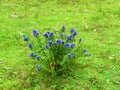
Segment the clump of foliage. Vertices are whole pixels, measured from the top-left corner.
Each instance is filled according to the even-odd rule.
[[[62,26],[62,29],[58,31],[55,31],[53,32],[49,30],[41,35],[40,34],[37,30],[33,30],[32,33],[32,34],[35,38],[34,42],[33,44],[27,35],[23,35],[23,40],[27,42],[28,47],[31,49],[31,53],[28,55],[34,59],[36,59],[36,70],[38,71],[50,73],[53,75],[60,75],[64,72],[68,72],[76,62],[80,56],[91,56],[91,54],[87,53],[87,50],[85,49],[83,49],[83,47],[81,43],[82,42],[82,38],[76,39],[76,37],[78,33],[74,28],[70,29],[70,35],[66,34],[66,26]],[[78,52],[78,50],[81,50],[81,52]]]

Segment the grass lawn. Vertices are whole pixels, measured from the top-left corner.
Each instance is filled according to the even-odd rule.
[[[53,90],[58,84],[60,90],[120,90],[120,0],[0,0],[0,90]],[[79,32],[78,36],[83,38],[83,42],[84,47],[88,49],[92,53],[92,57],[84,58],[79,58],[78,61],[82,67],[76,69],[74,72],[74,77],[66,77],[68,78],[59,77],[55,79],[51,82],[47,81],[41,79],[40,72],[36,72],[35,65],[35,61],[27,56],[30,52],[25,45],[25,43],[22,39],[21,33],[31,35],[32,29],[36,29],[40,31],[41,34],[48,29],[52,30],[59,30],[62,25],[66,25],[68,30],[73,27]]]

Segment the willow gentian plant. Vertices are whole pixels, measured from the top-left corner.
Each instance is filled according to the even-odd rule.
[[[81,44],[82,40],[82,38],[76,39],[76,37],[78,34],[78,33],[74,28],[70,29],[70,33],[68,34],[66,34],[66,26],[62,26],[62,29],[58,31],[51,31],[49,30],[45,32],[42,34],[39,33],[38,30],[33,30],[32,32],[32,36],[34,36],[34,37],[37,42],[33,44],[34,43],[30,41],[28,36],[27,35],[23,35],[23,40],[27,42],[27,47],[31,49],[31,53],[29,55],[30,58],[36,59],[36,70],[39,71],[42,69],[44,71],[50,72],[52,73],[56,73],[56,74],[63,71],[68,70],[69,67],[70,69],[70,64],[74,64],[74,61],[79,57],[84,55],[85,56],[91,56],[91,54],[87,53],[87,50],[82,48]],[[80,53],[76,50],[80,50],[81,53]],[[77,43],[78,45],[75,44]],[[82,55],[79,55],[80,54]]]

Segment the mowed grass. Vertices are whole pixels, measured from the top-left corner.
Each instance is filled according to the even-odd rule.
[[[0,3],[0,90],[54,90],[52,89],[59,85],[59,90],[120,90],[120,0],[1,0]],[[47,78],[43,79],[40,75],[41,72],[36,72],[35,65],[35,61],[27,56],[30,52],[22,40],[22,33],[28,34],[30,37],[32,29],[36,29],[40,31],[41,34],[48,29],[53,30],[59,30],[63,24],[67,26],[67,31],[74,26],[79,33],[77,38],[81,37],[83,38],[83,42],[84,47],[88,49],[88,51],[92,53],[92,57],[84,58],[78,58],[78,62],[81,66],[74,71],[74,76],[64,78],[62,77],[58,77],[51,82],[46,82]],[[51,78],[48,76],[49,80]]]

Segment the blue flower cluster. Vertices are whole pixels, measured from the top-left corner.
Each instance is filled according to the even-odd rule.
[[[42,34],[42,35],[46,37],[54,36],[53,32],[48,31]]]
[[[23,35],[23,39],[25,42],[26,40],[28,44],[27,45],[32,51],[33,49],[32,50],[33,47],[32,42],[31,44],[27,35]],[[37,60],[41,59],[40,58],[40,57],[36,52],[32,52],[27,56],[35,58]],[[36,30],[32,30],[32,35],[34,36],[38,36],[39,34],[40,33]],[[38,71],[40,69],[38,65],[36,65],[36,70]]]
[[[74,28],[73,27],[70,31],[73,36],[76,36],[78,34]]]
[[[60,44],[64,44],[64,40],[58,39],[57,38],[56,43]]]
[[[66,48],[68,48],[73,47],[71,48],[75,47],[75,44],[74,43],[67,43],[65,44]]]
[[[67,41],[73,39],[77,35],[77,32],[75,31],[75,29],[72,29],[70,30],[71,34],[69,36],[66,36],[65,40],[62,38],[62,39],[60,39],[58,38],[57,40],[53,39],[55,37],[49,38],[50,36],[54,36],[54,33],[50,31],[48,31],[44,33],[42,35],[45,36],[47,38],[47,44],[45,44],[45,47],[47,50],[48,48],[53,47],[53,48],[58,48],[59,51],[59,48],[63,48],[63,47],[66,47],[66,50],[64,52],[61,52],[61,53],[64,53],[67,49],[70,49],[71,48],[71,49],[74,48],[76,46],[74,43],[70,42]],[[72,55],[69,52],[68,55],[67,55],[69,59]],[[62,30],[65,30],[65,26],[62,26]],[[60,34],[60,36],[63,36],[64,35],[63,33]],[[58,46],[61,46],[58,48]],[[66,38],[68,38],[66,39]],[[56,46],[57,45],[57,47]],[[65,49],[65,48],[64,48]]]
[[[34,52],[33,52],[29,54],[29,57],[35,57],[37,61],[38,59],[39,61],[40,56],[38,55]]]
[[[40,33],[36,30],[32,30],[32,35],[34,36],[38,36],[39,34]],[[29,39],[27,35],[23,35],[23,39],[24,41],[28,41]]]
[[[40,57],[39,55],[38,55],[34,52],[33,52],[28,55],[31,57],[35,57],[38,61]],[[32,30],[32,35],[35,36],[39,35],[39,32],[36,30]],[[24,41],[28,41],[29,40],[28,36],[24,35],[23,38]],[[32,49],[33,45],[30,43],[28,43],[28,47]]]
[[[67,39],[69,40],[73,40],[76,35],[78,34],[74,28],[73,27],[70,31],[71,34],[66,36]]]
[[[65,33],[66,27],[67,26],[63,25],[61,31],[60,30],[58,35],[60,36],[55,35],[57,34],[53,32],[52,32],[48,30],[48,31],[42,34],[42,37],[43,35],[46,39],[46,42],[44,46],[46,51],[48,49],[48,53],[53,53],[49,55],[53,55],[49,58],[53,57],[52,58],[50,62],[51,63],[53,59],[53,63],[49,66],[56,68],[55,66],[59,65],[57,66],[59,66],[62,61],[63,59],[64,61],[64,56],[68,58],[66,59],[72,59],[77,56],[75,53],[72,53],[77,49],[73,49],[77,46],[76,45],[74,42],[76,38],[75,37],[78,33],[74,28],[70,29],[70,34],[66,35]],[[36,38],[39,38],[37,39],[38,41],[39,42],[36,44],[34,46],[33,43],[31,43],[28,36],[26,35],[23,36],[23,40],[27,42],[27,47],[31,49],[31,53],[28,56],[33,58],[37,60],[37,61],[41,61],[38,59],[42,59],[39,55],[39,54],[35,52],[41,52],[39,50],[43,50],[45,50],[43,49],[44,48],[40,49],[39,48],[38,51],[35,50],[37,50],[36,47],[37,45],[38,44],[42,45],[42,43],[39,43],[40,39],[39,36],[39,32],[36,30],[32,30],[32,35]],[[81,52],[86,56],[92,56],[92,54],[86,52],[88,51],[85,49],[81,50]],[[36,70],[39,71],[41,67],[40,65],[36,64]],[[82,42],[82,38],[80,38],[78,39],[79,43],[79,48],[81,48],[80,43]],[[45,52],[46,54],[47,52]],[[51,66],[52,65],[54,66]]]
[[[48,42],[45,46],[45,48],[49,48],[51,46],[58,44],[63,44],[64,46],[64,40],[58,39],[56,41],[48,40]]]

